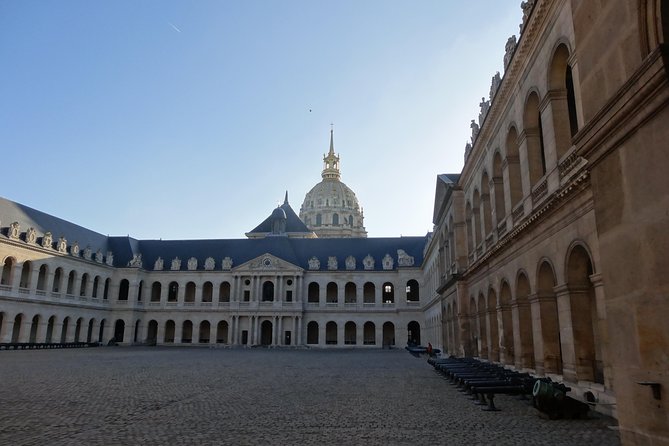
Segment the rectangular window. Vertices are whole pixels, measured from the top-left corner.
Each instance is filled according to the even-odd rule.
[[[249,302],[250,300],[250,290],[244,290],[243,301],[245,302]]]
[[[286,293],[286,302],[292,302],[292,290],[287,290]]]

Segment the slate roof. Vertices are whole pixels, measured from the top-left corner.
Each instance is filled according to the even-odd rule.
[[[310,233],[312,232],[300,219],[289,204],[286,197],[286,199],[283,204],[279,207],[284,210],[287,218],[286,223],[286,233]],[[257,233],[268,233],[272,232],[272,215],[271,215],[250,232],[250,234]]]
[[[77,240],[81,249],[89,245],[95,253],[99,248],[104,253],[113,251],[115,267],[123,267],[138,254],[142,254],[143,268],[151,271],[157,258],[161,257],[164,262],[164,270],[169,270],[172,258],[179,257],[182,261],[181,270],[187,270],[188,258],[195,257],[198,261],[198,270],[204,270],[205,258],[212,257],[216,262],[215,270],[221,271],[221,261],[225,256],[233,259],[233,268],[264,254],[269,253],[308,271],[310,258],[315,257],[319,259],[321,266],[320,270],[327,270],[328,256],[337,256],[339,270],[345,270],[345,259],[350,255],[356,258],[356,270],[364,270],[363,260],[369,253],[375,260],[374,270],[382,270],[382,259],[388,253],[394,260],[394,268],[398,267],[397,250],[401,249],[414,258],[414,266],[421,266],[423,259],[423,250],[427,240],[427,236],[379,238],[304,238],[270,237],[251,239],[171,240],[138,240],[128,236],[108,237],[72,223],[0,197],[0,233],[6,237],[9,224],[18,220],[22,232],[33,226],[40,237],[47,231],[52,232],[55,243],[60,236],[64,236],[70,245]],[[288,221],[293,217],[301,222],[288,204],[286,212]],[[304,230],[309,229],[302,223]]]

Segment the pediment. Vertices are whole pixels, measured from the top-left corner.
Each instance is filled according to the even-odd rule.
[[[275,256],[269,253],[265,253],[234,268],[232,270],[236,272],[247,272],[270,271],[289,271],[300,272],[304,270],[302,268]]]

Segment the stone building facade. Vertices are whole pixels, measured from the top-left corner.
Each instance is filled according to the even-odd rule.
[[[440,332],[444,350],[459,356],[476,356],[565,382],[572,389],[570,395],[618,418],[623,444],[669,444],[669,415],[666,399],[669,341],[669,300],[669,264],[662,254],[669,245],[669,192],[667,139],[669,135],[669,52],[665,41],[669,32],[669,5],[665,2],[644,0],[603,2],[552,0],[524,1],[521,35],[507,40],[503,76],[494,75],[488,100],[483,97],[479,119],[471,121],[472,136],[465,148],[465,166],[459,174],[438,176],[433,221],[436,226],[423,263],[425,287],[436,290],[425,304],[426,331],[433,336]]]
[[[590,402],[595,409],[618,417],[623,444],[669,445],[669,412],[666,405],[669,363],[669,266],[664,254],[669,251],[669,81],[669,4],[659,0],[610,1],[536,0],[522,2],[521,32],[506,41],[502,75],[494,74],[487,100],[484,96],[478,118],[471,121],[472,138],[465,146],[465,163],[462,172],[437,176],[433,217],[434,231],[424,237],[366,238],[362,210],[353,192],[340,181],[339,161],[331,137],[329,153],[324,157],[323,181],[307,193],[298,218],[286,200],[264,221],[240,240],[158,241],[104,236],[8,200],[0,199],[0,342],[92,340],[166,344],[271,345],[378,348],[411,340],[429,342],[455,356],[474,356],[567,383],[572,397]]]

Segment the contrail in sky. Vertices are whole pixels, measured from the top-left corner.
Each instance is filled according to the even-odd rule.
[[[182,32],[179,28],[172,23],[170,22],[167,23],[176,31],[180,33]]]

